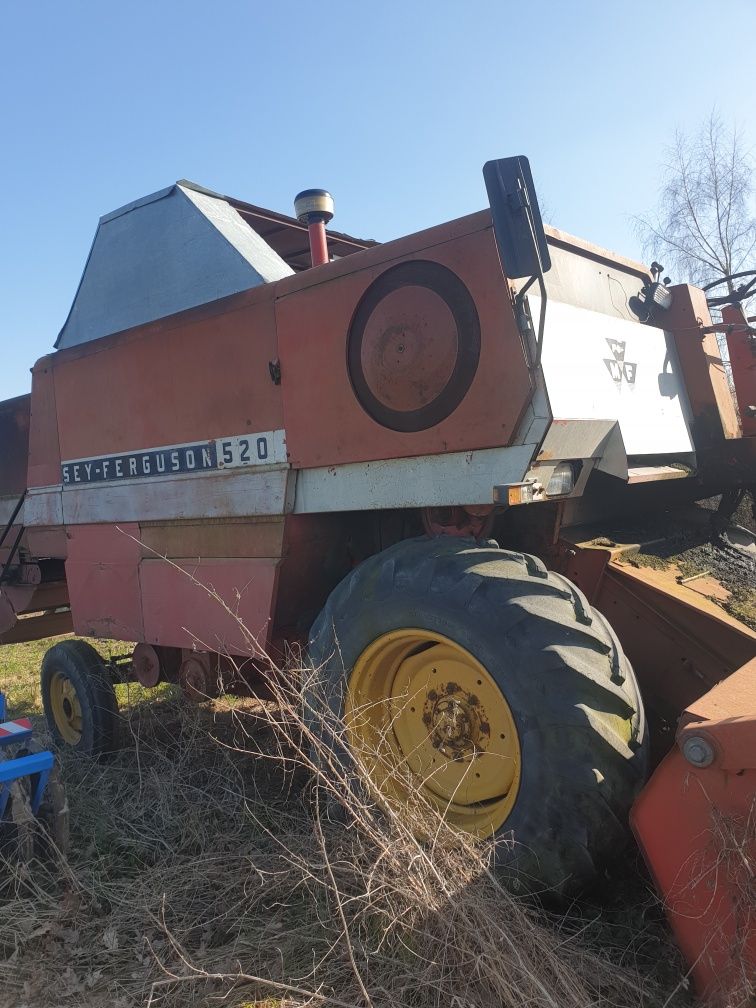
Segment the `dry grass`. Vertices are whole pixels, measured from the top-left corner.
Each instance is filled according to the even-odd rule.
[[[121,749],[104,762],[63,759],[72,819],[72,848],[67,859],[55,856],[24,866],[9,862],[0,868],[0,944],[5,961],[0,1005],[77,1006],[297,1005],[507,1008],[573,1008],[683,1004],[668,997],[679,981],[672,952],[653,901],[637,877],[621,881],[602,911],[586,903],[565,917],[553,917],[507,892],[489,867],[487,851],[451,830],[419,798],[411,819],[424,824],[425,842],[419,842],[403,818],[376,807],[334,759],[341,733],[317,690],[280,686],[273,703],[221,700],[194,709],[172,694],[151,703],[134,703],[124,711]]]
[[[710,928],[707,938],[707,948],[718,955],[725,953],[726,960],[735,965],[737,970],[726,975],[726,985],[712,992],[712,1002],[727,1008],[748,1008],[756,1003],[756,979],[752,946],[756,917],[756,795],[741,815],[726,814],[712,806],[708,838],[691,866],[691,881],[673,896],[686,900],[693,885],[699,894],[705,892],[704,903],[708,902],[716,880],[733,896],[730,913],[719,921],[719,926]]]

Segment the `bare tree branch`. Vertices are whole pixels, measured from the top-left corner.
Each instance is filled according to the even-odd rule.
[[[756,213],[753,183],[754,161],[736,128],[727,129],[714,110],[696,134],[687,135],[678,131],[666,153],[663,179],[656,215],[635,218],[636,229],[642,239],[645,253],[668,263],[668,272],[676,273],[679,280],[703,284],[756,265],[753,258],[756,247]]]

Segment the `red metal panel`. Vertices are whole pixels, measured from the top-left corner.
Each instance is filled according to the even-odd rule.
[[[246,656],[255,650],[250,635],[258,642],[259,647],[266,647],[277,579],[277,560],[264,558],[241,559],[203,559],[196,561],[169,562],[161,559],[143,560],[140,567],[144,621],[144,635],[141,639],[149,643]]]
[[[747,331],[747,323],[742,307],[729,305],[722,308],[722,321],[734,327],[727,334],[727,341],[732,372],[739,408],[743,436],[756,436],[756,338]]]
[[[636,568],[612,558],[612,548],[593,548],[563,541],[559,568],[586,593],[590,600],[610,621],[637,674],[646,703],[673,719],[688,705],[756,654],[756,634],[712,602],[676,581],[672,573],[647,567]]]
[[[314,270],[308,287],[306,275],[279,282],[284,295],[276,305],[288,450],[293,465],[303,467],[429,454],[506,445],[527,402],[531,383],[510,302],[508,284],[501,272],[488,214],[476,216],[419,234]],[[447,269],[435,272],[448,279],[450,270],[471,293],[480,323],[480,356],[468,391],[449,415],[421,429],[390,429],[361,406],[354,370],[361,362],[364,373],[363,394],[397,412],[432,402],[447,375],[437,353],[467,354],[470,346],[458,344],[459,329],[445,332],[451,316],[436,293],[406,278],[371,310],[365,309],[363,354],[347,361],[348,336],[358,305],[373,281],[397,266],[398,259],[403,263],[434,262]]]
[[[68,530],[69,548],[69,559],[79,562],[99,563],[106,560],[112,563],[130,563],[137,564],[141,555],[140,532],[139,525],[135,523],[123,523],[119,525],[82,525],[70,526]]]
[[[79,635],[129,641],[139,640],[142,635],[142,625],[138,568],[131,564],[77,562],[69,559],[66,563],[67,582],[75,632]]]
[[[47,356],[36,363],[32,373],[32,397],[29,439],[28,487],[49,486],[60,483],[60,457],[54,384],[52,370],[53,356]]]
[[[277,558],[281,556],[284,526],[286,519],[268,515],[239,520],[178,520],[146,523],[141,526],[140,535],[142,546],[141,555],[145,558],[168,557],[173,559],[207,557],[269,557]]]
[[[232,434],[280,429],[283,425],[280,389],[272,383],[268,363],[277,356],[272,298],[274,285],[270,285],[254,298],[231,299],[219,308],[189,311],[168,320],[60,353],[53,364],[62,459],[73,459],[152,447],[206,440]]]
[[[704,291],[685,285],[671,287],[673,298],[672,306],[664,317],[664,328],[672,332],[680,361],[688,397],[694,417],[692,432],[696,448],[700,449],[721,440],[722,434],[727,438],[738,438],[740,430],[732,396],[729,389],[715,333],[701,334],[701,327],[711,325],[711,320]]]
[[[136,524],[125,524],[119,527],[104,525],[72,526],[69,530],[69,554],[66,563],[66,576],[75,632],[81,635],[131,641],[142,639],[143,629],[138,565],[140,556],[139,529]]]
[[[691,969],[698,993],[712,1006],[746,1005],[756,971],[756,922],[753,899],[753,865],[756,861],[756,659],[733,674],[685,712],[678,735],[678,744],[691,734],[711,742],[714,755],[710,766],[694,767],[677,748],[664,760],[644,789],[631,812],[631,824],[664,902],[677,941]]]

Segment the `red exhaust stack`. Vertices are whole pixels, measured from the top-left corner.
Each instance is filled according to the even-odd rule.
[[[294,206],[297,219],[308,226],[312,266],[317,266],[327,263],[329,259],[325,226],[333,217],[334,201],[330,193],[322,189],[309,189],[301,192],[295,197]]]

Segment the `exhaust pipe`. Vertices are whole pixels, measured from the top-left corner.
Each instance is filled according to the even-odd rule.
[[[308,189],[301,192],[295,197],[294,206],[297,219],[307,225],[308,229],[311,257],[313,267],[327,263],[329,259],[325,226],[333,217],[334,201],[330,193],[322,189]]]

